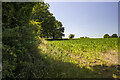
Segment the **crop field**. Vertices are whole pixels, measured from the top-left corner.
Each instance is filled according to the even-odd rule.
[[[55,79],[56,77],[67,78],[116,78],[120,76],[118,69],[117,71],[118,65],[118,39],[116,38],[109,38],[105,39],[99,38],[101,39],[96,39],[88,38],[90,39],[86,39],[66,40],[59,40],[49,41],[41,40],[43,41],[40,47],[43,51],[45,53],[42,53],[48,57],[45,58],[50,58],[53,60],[50,60],[50,65],[52,68],[50,71],[51,73],[48,72],[49,75],[46,77],[50,77],[54,75]]]

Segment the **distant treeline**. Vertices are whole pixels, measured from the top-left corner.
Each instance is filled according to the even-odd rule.
[[[106,34],[102,37],[105,38],[118,38],[118,36],[120,39],[120,36],[116,35],[118,34],[112,34],[112,36],[108,35],[110,34]],[[69,37],[69,39],[73,39],[75,35],[76,34],[71,34],[67,37]],[[81,38],[79,39],[84,39],[85,38],[85,39],[90,37],[79,37]]]

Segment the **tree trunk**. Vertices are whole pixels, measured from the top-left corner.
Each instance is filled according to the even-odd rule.
[[[47,38],[48,40],[48,35]]]
[[[55,33],[53,33],[53,41],[55,38]]]

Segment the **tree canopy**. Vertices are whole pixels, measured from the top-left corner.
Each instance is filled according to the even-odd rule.
[[[64,36],[63,32],[64,34],[64,27],[62,27],[62,23],[60,21],[56,20],[56,18],[52,15],[54,14],[50,13],[48,9],[49,9],[49,4],[39,3],[38,3],[33,7],[32,12],[32,20],[41,23],[38,25],[41,25],[40,36],[46,38],[51,38],[55,39],[62,38],[62,36]]]

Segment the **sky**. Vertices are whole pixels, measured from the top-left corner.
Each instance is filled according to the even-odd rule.
[[[115,33],[119,34],[118,33],[118,2],[48,2],[50,6],[49,9],[49,10],[56,18],[58,20],[62,23],[65,28],[64,35],[65,33],[65,38],[69,38],[67,37],[71,34],[75,34],[75,38],[85,37],[96,38],[101,38],[105,35],[103,34],[109,34],[110,36]]]

